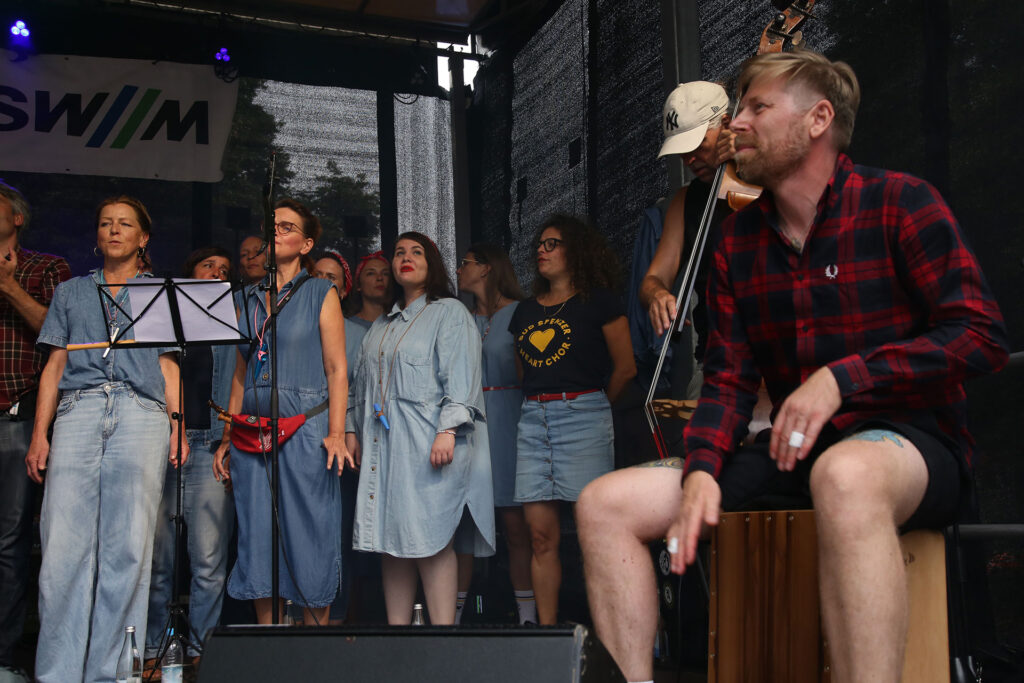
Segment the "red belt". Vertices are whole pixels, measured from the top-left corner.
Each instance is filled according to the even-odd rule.
[[[593,389],[576,392],[548,393],[539,394],[525,397],[530,401],[545,402],[557,400],[571,400],[583,395],[603,391],[600,389]]]
[[[483,389],[484,392],[490,391],[503,390],[517,390],[521,388],[521,387],[517,385],[515,386],[484,386]]]

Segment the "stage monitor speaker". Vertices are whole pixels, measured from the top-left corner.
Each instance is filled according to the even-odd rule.
[[[233,681],[260,683],[344,681],[348,683],[459,683],[467,680],[476,683],[620,683],[625,680],[612,659],[594,635],[581,625],[542,627],[445,627],[423,626],[395,627],[226,627],[215,629],[207,639],[198,674],[198,683]]]

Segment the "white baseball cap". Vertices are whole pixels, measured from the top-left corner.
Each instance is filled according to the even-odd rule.
[[[690,152],[697,148],[703,140],[710,123],[725,113],[729,104],[729,99],[724,88],[720,85],[705,81],[695,81],[681,84],[670,93],[664,105],[662,122],[665,139],[659,153],[659,157],[669,154],[682,154]]]

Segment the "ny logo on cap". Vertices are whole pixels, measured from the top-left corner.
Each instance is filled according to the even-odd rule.
[[[666,130],[673,130],[678,128],[678,114],[674,110],[666,114],[665,122],[665,126]]]

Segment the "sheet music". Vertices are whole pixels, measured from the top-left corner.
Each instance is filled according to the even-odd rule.
[[[189,342],[240,340],[233,298],[230,294],[230,283],[213,280],[176,279],[174,283],[178,286],[177,299],[185,340]],[[128,281],[128,289],[132,313],[137,319],[133,328],[136,341],[176,344],[167,291],[163,281],[153,278],[133,278]],[[140,313],[152,302],[152,306],[140,317]]]

